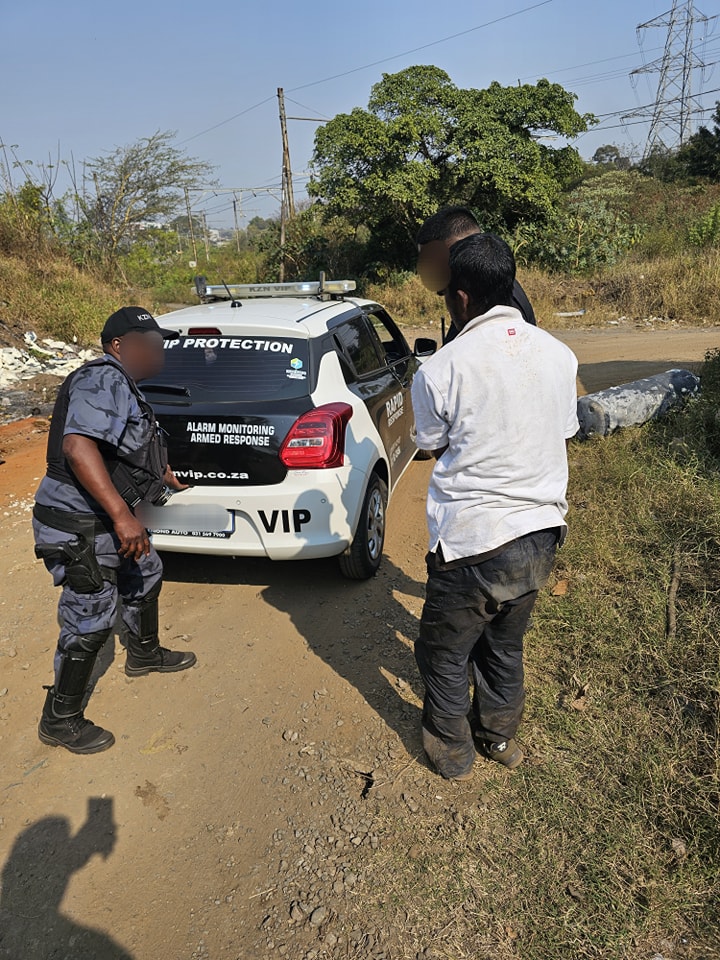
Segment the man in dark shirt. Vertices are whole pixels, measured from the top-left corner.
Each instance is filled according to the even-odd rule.
[[[425,286],[439,295],[443,295],[450,278],[449,255],[451,247],[460,240],[472,235],[483,233],[471,210],[463,206],[451,206],[440,210],[425,221],[417,234],[416,240],[418,247],[418,272]],[[537,325],[535,316],[532,306],[520,284],[515,280],[513,288],[512,306],[519,310],[526,322],[532,325]],[[446,343],[454,339],[458,332],[452,323],[444,341]]]
[[[163,340],[178,337],[174,332],[162,330],[148,312],[138,307],[124,307],[109,318],[101,335],[105,357],[89,362],[67,378],[57,398],[48,445],[48,471],[36,493],[33,524],[37,556],[42,557],[56,585],[62,587],[58,610],[61,627],[55,659],[55,683],[48,691],[38,733],[42,742],[80,754],[96,753],[113,745],[114,735],[84,717],[83,704],[97,655],[114,630],[119,598],[127,650],[126,675],[133,677],[186,670],[197,662],[194,653],[170,651],[160,645],[158,633],[158,598],[162,584],[163,565],[134,509],[144,498],[155,503],[170,490],[185,490],[168,465],[164,445],[151,408],[135,383],[158,374],[164,363]]]

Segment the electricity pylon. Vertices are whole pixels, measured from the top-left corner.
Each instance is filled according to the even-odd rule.
[[[673,150],[683,145],[693,133],[693,115],[701,112],[697,96],[693,91],[693,73],[707,66],[695,51],[696,27],[700,24],[704,24],[704,34],[711,19],[696,9],[692,0],[674,0],[671,10],[637,26],[638,40],[642,46],[641,31],[654,27],[664,27],[667,31],[664,51],[661,57],[631,72],[631,77],[645,73],[659,72],[659,79],[650,128],[644,152],[645,157],[659,149],[664,152]]]

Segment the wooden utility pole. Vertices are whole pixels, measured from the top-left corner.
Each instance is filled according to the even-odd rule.
[[[184,191],[185,197],[189,231],[193,252],[193,258],[197,264],[197,251],[190,205],[188,188],[186,187]]]
[[[202,211],[202,220],[204,241],[206,256],[206,261],[209,262],[209,240],[207,224],[206,216],[205,211]]]
[[[284,96],[283,88],[278,88],[277,92],[283,151],[282,172],[282,191],[280,229],[280,261],[279,276],[280,282],[284,282],[285,268],[285,247],[287,222],[293,218],[295,213],[289,145],[287,130]]]
[[[236,243],[238,255],[240,252],[240,245],[239,228],[238,217],[237,200],[234,196],[233,201],[233,210],[235,230]]]

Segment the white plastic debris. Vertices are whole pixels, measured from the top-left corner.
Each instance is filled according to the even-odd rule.
[[[98,355],[98,351],[87,349],[79,349],[74,345],[59,340],[47,339],[40,341],[44,346],[40,347],[36,334],[32,331],[27,331],[23,338],[28,346],[28,350],[11,347],[0,348],[0,389],[32,378],[40,374],[47,374],[64,378],[84,363]]]

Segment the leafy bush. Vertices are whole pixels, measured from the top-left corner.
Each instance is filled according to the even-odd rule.
[[[689,241],[692,245],[700,247],[715,246],[720,242],[720,201],[711,207],[696,223],[689,228],[688,233],[688,237]]]

